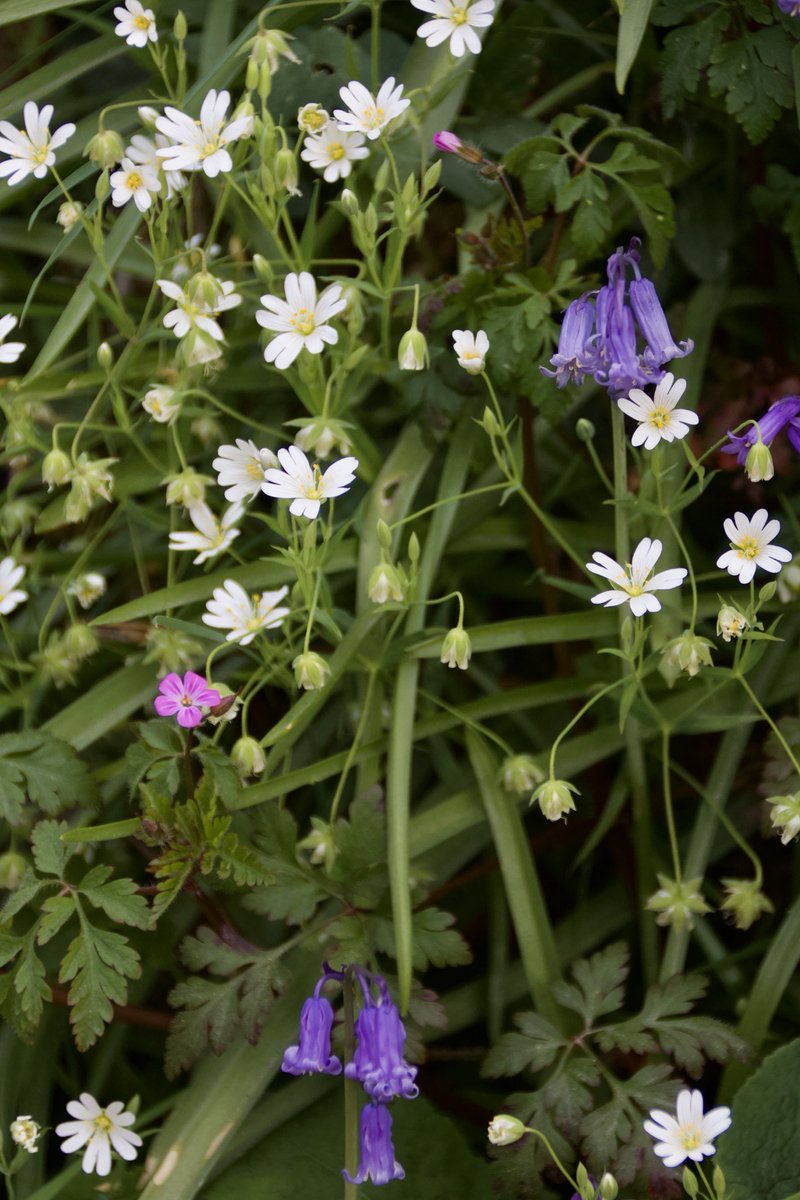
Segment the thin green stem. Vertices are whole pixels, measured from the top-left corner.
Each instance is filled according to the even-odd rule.
[[[372,696],[377,675],[377,668],[372,668],[369,672],[368,680],[357,728],[346,759],[339,777],[331,805],[328,824],[333,825],[337,817],[339,806],[347,778],[361,744],[364,732],[371,713]]]
[[[556,737],[551,748],[549,762],[549,774],[551,779],[556,778],[554,769],[557,750],[564,738],[594,704],[624,683],[624,679],[618,679],[603,688],[587,701]]]
[[[800,763],[777,725],[760,702],[743,674],[737,672],[736,677],[749,697],[754,706],[772,730],[798,775],[800,775]]]
[[[663,797],[673,864],[674,879],[679,885],[682,881],[682,875],[676,828],[675,824],[671,790],[669,749],[670,745],[670,729],[662,726],[661,752]]]

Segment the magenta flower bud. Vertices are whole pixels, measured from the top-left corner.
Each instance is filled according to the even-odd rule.
[[[453,133],[449,131],[439,131],[433,135],[433,143],[436,148],[442,151],[450,153],[457,153],[460,151],[462,144],[461,140]]]
[[[383,1185],[391,1181],[404,1179],[405,1173],[401,1165],[395,1160],[394,1149],[391,1138],[392,1122],[391,1114],[385,1105],[371,1103],[364,1106],[361,1114],[360,1129],[360,1162],[357,1174],[353,1178],[344,1170],[343,1174],[347,1182],[358,1185],[370,1179],[375,1185]]]

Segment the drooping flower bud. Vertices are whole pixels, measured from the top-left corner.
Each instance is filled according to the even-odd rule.
[[[615,1200],[619,1192],[619,1186],[614,1176],[611,1173],[607,1172],[601,1177],[598,1189],[600,1194],[601,1200]]]
[[[313,865],[319,865],[324,864],[327,871],[331,869],[335,860],[337,852],[332,825],[316,817],[311,817],[312,831],[297,843],[297,850],[310,851],[309,862]]]
[[[751,482],[770,481],[774,475],[774,464],[770,449],[759,437],[748,452],[745,461],[745,472]]]
[[[726,892],[726,898],[720,909],[733,917],[736,928],[744,930],[749,929],[763,913],[775,911],[773,905],[761,890],[757,880],[723,879],[722,882]]]
[[[119,162],[124,157],[124,146],[121,136],[114,130],[101,130],[92,137],[84,149],[83,154],[102,168],[107,169]]]
[[[59,486],[69,482],[72,472],[72,465],[69,456],[63,451],[55,446],[44,458],[42,466],[42,479],[50,492],[54,486]]]
[[[298,196],[302,194],[298,186],[298,172],[297,163],[294,153],[287,147],[283,147],[276,152],[273,168],[277,187],[286,191],[293,196]]]
[[[466,670],[469,666],[472,650],[469,634],[460,626],[451,629],[446,635],[443,641],[440,658],[440,662],[451,668],[457,667],[462,670]]]
[[[232,748],[230,757],[239,775],[243,779],[260,774],[265,770],[266,760],[262,747],[254,738],[247,736],[240,737]]]
[[[525,1135],[527,1130],[523,1122],[515,1116],[507,1114],[499,1114],[493,1117],[488,1127],[488,1139],[493,1145],[502,1146],[513,1144]]]
[[[530,794],[533,788],[542,782],[545,777],[544,772],[534,758],[527,754],[519,754],[506,758],[502,765],[500,776],[502,785],[505,790],[519,795]]]
[[[772,826],[776,832],[780,831],[782,844],[786,845],[800,834],[800,792],[767,798],[767,803],[772,806],[770,814]]]
[[[717,634],[722,636],[725,642],[740,638],[742,634],[749,624],[746,616],[733,606],[725,605],[719,610],[717,621]]]
[[[56,221],[67,233],[71,229],[79,222],[84,206],[80,201],[65,201],[60,206],[56,217]]]
[[[331,1051],[330,1037],[334,1014],[331,1004],[326,998],[319,995],[320,987],[325,981],[324,977],[316,986],[314,994],[305,1001],[301,1010],[299,1040],[298,1044],[288,1047],[284,1053],[281,1070],[295,1076],[308,1073],[340,1074],[342,1070],[341,1062]]]
[[[162,482],[167,482],[166,501],[167,505],[179,504],[187,508],[194,504],[198,504],[204,501],[206,487],[213,481],[208,477],[200,474],[191,467],[186,467],[183,471],[176,475],[168,477]]]
[[[401,370],[422,370],[427,367],[429,360],[427,341],[423,335],[414,324],[401,338],[398,349],[398,364]]]
[[[98,640],[96,634],[85,623],[74,623],[63,634],[63,645],[67,653],[78,663],[94,654],[98,648]]]
[[[572,798],[573,794],[579,794],[578,788],[566,781],[550,778],[541,784],[534,792],[531,798],[531,803],[538,803],[542,814],[550,821],[558,820],[569,812],[575,810],[575,804]]]
[[[667,672],[676,675],[682,672],[691,677],[696,676],[702,667],[713,665],[710,651],[714,644],[708,639],[695,635],[690,631],[686,631],[678,637],[668,642],[664,649],[663,664]]]
[[[330,667],[320,655],[311,651],[300,653],[293,661],[292,665],[297,686],[306,690],[316,690],[325,686],[330,676]]]
[[[106,593],[106,578],[98,572],[88,572],[78,576],[67,585],[67,594],[76,598],[81,608],[86,610]]]
[[[389,601],[403,602],[404,597],[404,589],[397,568],[387,562],[381,562],[375,566],[370,576],[368,587],[368,595],[370,600],[378,604],[383,604]]]

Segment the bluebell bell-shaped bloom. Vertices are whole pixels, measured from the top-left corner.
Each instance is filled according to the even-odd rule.
[[[785,397],[773,404],[759,420],[748,427],[742,435],[728,433],[730,439],[720,450],[725,453],[734,453],[739,464],[744,466],[750,449],[760,440],[768,447],[777,435],[785,428],[790,442],[795,451],[800,454],[800,396],[795,395]]]
[[[580,384],[587,373],[593,373],[597,364],[597,353],[592,343],[592,337],[595,315],[594,304],[585,294],[570,303],[565,312],[559,336],[558,351],[550,358],[550,364],[556,369],[552,371],[540,366],[541,373],[556,380],[557,387],[562,388],[569,382]]]
[[[777,0],[777,3],[780,10],[790,16],[800,16],[800,0]]]
[[[405,1173],[401,1165],[395,1160],[393,1143],[391,1138],[392,1124],[391,1114],[385,1104],[371,1103],[363,1107],[360,1122],[360,1161],[357,1174],[352,1178],[345,1169],[342,1174],[350,1184],[360,1184],[368,1180],[377,1185],[383,1185],[394,1180],[404,1180]]]
[[[613,296],[607,306],[605,336],[603,340],[603,369],[594,377],[613,393],[627,393],[633,388],[660,381],[664,372],[647,364],[637,352],[636,333],[632,312],[626,304],[617,302],[617,297]]]
[[[304,1002],[301,1012],[300,1021],[299,1044],[290,1046],[285,1050],[281,1070],[293,1075],[312,1073],[340,1074],[342,1067],[340,1060],[331,1053],[331,1030],[334,1018],[333,1009],[329,1001],[318,994],[326,980],[324,976],[318,983],[313,995]]]
[[[374,1004],[368,999],[356,1020],[357,1045],[352,1061],[345,1066],[345,1074],[349,1078],[358,1080],[372,1100],[386,1102],[396,1097],[414,1098],[419,1092],[414,1082],[418,1070],[406,1062],[403,1055],[406,1035],[398,1010],[391,1001],[382,981],[382,995],[379,1004]]]
[[[652,281],[646,278],[637,278],[631,281],[629,288],[629,296],[634,315],[647,345],[642,356],[645,364],[654,368],[658,368],[676,358],[684,357],[693,350],[693,341],[688,339],[678,344],[671,333],[667,319]]]

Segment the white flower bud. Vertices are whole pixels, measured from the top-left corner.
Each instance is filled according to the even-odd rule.
[[[416,327],[412,327],[401,338],[398,350],[398,363],[401,370],[423,370],[428,366],[429,356],[427,342],[424,336]]]
[[[176,475],[168,478],[167,483],[166,501],[167,505],[179,504],[187,508],[194,504],[201,503],[205,498],[205,487],[212,482],[209,477],[199,474],[192,467],[188,467]]]
[[[544,782],[535,790],[531,799],[531,803],[538,802],[540,809],[545,817],[552,822],[558,820],[568,812],[576,809],[571,794],[579,794],[578,789],[566,781],[550,778]]]
[[[124,146],[121,136],[114,130],[101,130],[92,137],[84,149],[83,154],[93,162],[106,169],[121,161],[124,155]]]
[[[38,1153],[36,1143],[41,1134],[41,1126],[28,1115],[20,1115],[9,1125],[12,1141],[30,1154]]]
[[[63,451],[55,446],[44,458],[42,466],[42,479],[50,492],[54,486],[59,486],[68,482],[72,474],[72,465],[69,456]]]
[[[389,601],[403,602],[404,596],[404,590],[397,570],[391,563],[383,562],[376,565],[370,576],[368,587],[368,595],[370,600],[378,604],[383,604]]]
[[[324,659],[318,654],[310,651],[299,654],[293,661],[292,665],[297,686],[306,690],[316,690],[325,686],[330,676],[330,668]]]
[[[527,1131],[525,1126],[519,1118],[508,1114],[497,1114],[490,1122],[488,1128],[488,1140],[494,1145],[503,1146],[512,1144],[520,1139]]]
[[[502,785],[505,790],[519,795],[529,794],[545,777],[544,772],[537,762],[528,754],[520,754],[506,758],[501,768],[500,776]]]
[[[745,471],[751,482],[770,481],[774,475],[774,464],[769,447],[763,443],[760,437],[750,449],[745,460]]]
[[[740,638],[742,634],[749,624],[746,616],[733,606],[725,605],[719,610],[716,629],[718,635],[722,636],[725,642]]]
[[[444,638],[441,651],[440,662],[451,668],[457,667],[462,670],[466,670],[469,665],[472,651],[470,638],[466,630],[459,626],[450,630]]]
[[[800,832],[800,792],[767,798],[767,803],[773,806],[770,815],[772,826],[775,831],[780,831],[782,844],[787,846]]]
[[[243,779],[260,774],[265,770],[266,760],[262,747],[254,738],[247,736],[240,737],[232,748],[230,758],[239,775]]]
[[[80,201],[65,201],[60,206],[56,218],[56,222],[67,232],[74,227],[75,224],[79,222],[84,206]]]

